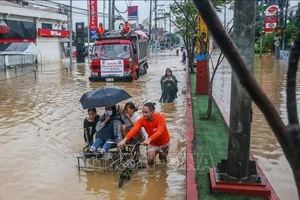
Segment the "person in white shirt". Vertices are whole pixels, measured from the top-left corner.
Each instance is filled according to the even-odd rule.
[[[129,132],[136,122],[137,121],[141,118],[141,114],[140,116],[137,112],[136,113],[137,109],[134,104],[135,103],[129,102],[127,103],[126,103],[124,108],[123,110],[123,114],[122,119],[124,123],[121,128],[123,137],[124,138],[128,132]],[[140,131],[140,133],[135,135],[132,139],[135,141],[142,141],[146,139],[146,135],[144,130],[143,127]]]

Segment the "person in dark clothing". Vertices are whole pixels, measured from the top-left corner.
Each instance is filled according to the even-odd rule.
[[[92,109],[88,109],[88,117],[86,118],[85,119],[83,124],[84,128],[84,139],[87,144],[91,145],[93,142],[93,137],[96,132],[96,125],[98,121],[100,116],[96,114],[98,113],[97,112],[95,108],[90,108]]]
[[[186,53],[187,52],[183,51],[182,56],[182,61],[181,61],[185,66],[186,62],[186,56],[187,58]]]
[[[174,102],[175,98],[177,98],[178,87],[177,84],[178,82],[176,78],[172,73],[172,70],[169,68],[167,68],[165,72],[165,75],[162,76],[161,81],[160,80],[162,93],[160,100],[161,103],[170,103]]]
[[[121,120],[118,114],[116,106],[115,105],[111,107],[105,107],[105,114],[102,115],[99,120],[96,126],[96,132],[97,130],[96,138],[95,142],[92,145],[89,151],[89,153],[94,153],[100,146],[101,148],[99,152],[101,156],[111,148],[112,142],[116,142],[116,143],[122,140],[121,123],[122,125]]]

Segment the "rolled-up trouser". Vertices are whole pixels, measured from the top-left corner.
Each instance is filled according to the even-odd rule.
[[[101,140],[103,139],[97,138],[96,140],[91,147],[95,152],[99,147],[103,147],[101,148],[103,152],[107,152],[110,148],[112,144],[111,142],[114,142],[114,140],[109,139],[106,141]]]

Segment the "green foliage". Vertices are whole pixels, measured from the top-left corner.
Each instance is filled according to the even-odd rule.
[[[296,37],[297,29],[297,24],[296,13],[290,12],[287,17],[287,24],[285,28],[283,28],[285,35],[285,43],[286,48],[289,48],[291,43],[293,43]],[[255,35],[255,42],[259,44],[260,37],[262,33],[262,28],[264,25],[264,17],[261,12],[261,11],[266,9],[266,6],[257,5],[256,10],[256,16]],[[263,47],[266,49],[273,49],[274,47],[274,36],[280,36],[280,33],[271,33],[267,35],[263,35]]]
[[[287,47],[291,46],[289,45],[293,43],[294,43],[294,42],[296,38],[296,34],[298,29],[295,23],[289,22],[291,23],[288,23],[286,28],[285,31],[285,42]]]
[[[194,53],[196,42],[196,41],[195,37],[198,31],[197,29],[198,25],[198,11],[195,5],[192,1],[181,2],[175,1],[170,7],[171,13],[167,14],[170,15],[175,16],[175,19],[173,23],[177,26],[177,30],[179,31],[175,32],[180,35],[183,39],[185,46],[186,47],[189,61],[189,66],[191,70],[191,72],[194,72],[193,62],[194,58]],[[213,2],[214,6],[217,11],[221,11],[225,2],[225,0],[213,0]],[[231,2],[231,0],[226,2]]]
[[[173,23],[177,26],[177,30],[176,34],[180,35],[183,39],[185,46],[187,50],[189,65],[191,72],[194,72],[193,63],[192,63],[194,59],[194,53],[195,45],[194,38],[197,32],[198,23],[197,21],[198,15],[198,11],[193,2],[184,2],[178,3],[174,2],[170,7],[170,11],[171,9],[172,16],[175,16],[175,19]]]
[[[228,5],[230,2],[230,7],[228,8],[232,8],[233,4],[233,0],[213,0],[213,4],[217,12],[221,12],[225,4],[225,1]]]
[[[254,48],[254,53],[260,53],[260,44],[259,43],[255,43]],[[262,53],[266,53],[269,52],[269,49],[265,47],[262,48]]]
[[[169,34],[170,33],[166,34],[166,38],[168,38],[168,40],[171,36],[171,42],[174,44],[179,44],[180,42],[180,38],[175,34],[173,33]]]
[[[197,22],[198,11],[194,4],[195,3],[189,2],[180,2],[182,3],[178,3],[178,5],[175,3],[170,6],[171,12],[175,18],[175,25],[179,28],[178,33],[180,35],[184,38],[187,37],[192,38],[196,32]],[[187,20],[187,18],[188,18],[191,23],[191,25]]]
[[[273,32],[268,34],[263,36],[263,48],[271,49],[274,48],[274,39],[275,33]]]
[[[263,34],[264,21],[264,17],[262,13],[262,11],[265,11],[267,7],[268,6],[257,5],[256,7],[255,24],[255,38],[256,42],[260,38],[261,34]]]

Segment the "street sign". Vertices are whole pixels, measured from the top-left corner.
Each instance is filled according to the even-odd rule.
[[[138,6],[128,6],[128,21],[137,20],[138,20]]]
[[[274,44],[277,48],[280,44],[280,43],[277,39],[274,43]]]

